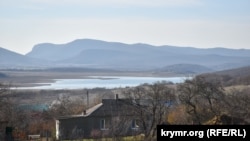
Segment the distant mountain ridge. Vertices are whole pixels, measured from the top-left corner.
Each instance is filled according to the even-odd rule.
[[[35,45],[31,51],[25,55],[21,55],[13,52],[7,52],[2,49],[0,52],[1,57],[0,66],[7,65],[23,65],[46,66],[51,68],[56,67],[62,67],[97,68],[119,70],[131,70],[174,71],[182,73],[187,72],[200,73],[209,71],[230,69],[250,65],[250,50],[244,49],[236,49],[218,48],[204,49],[188,47],[180,47],[164,45],[162,46],[155,46],[141,43],[133,44],[128,44],[116,42],[108,42],[99,40],[87,39],[79,39],[68,43],[62,44],[43,43]],[[4,60],[9,60],[7,64]]]
[[[211,68],[213,70],[220,70],[244,66],[250,64],[250,50],[236,49],[217,48],[207,49],[203,49],[188,47],[162,46],[156,46],[145,44],[138,43],[136,44],[127,44],[116,42],[109,42],[97,40],[87,39],[80,39],[64,44],[48,44],[50,43],[40,44],[36,45],[26,56],[52,61],[56,62],[57,64],[68,65],[102,68],[132,69],[150,69],[163,67],[171,65],[180,64],[192,64],[201,65],[205,67]]]
[[[244,49],[236,49],[218,48],[202,49],[198,48],[186,47],[180,47],[164,45],[162,46],[155,46],[147,44],[143,44],[139,43],[135,44],[127,44],[116,42],[108,42],[99,40],[87,39],[77,39],[77,40],[64,44],[62,44],[42,43],[34,46],[31,52],[27,53],[26,56],[28,56],[36,58],[52,60],[56,61],[66,59],[73,57],[79,53],[79,52],[91,49],[97,49],[113,50],[129,52],[136,52],[151,53],[155,52],[158,53],[162,53],[162,51],[165,53],[175,54],[176,53],[181,54],[198,55],[196,54],[203,55],[209,55],[214,54],[212,55],[231,56],[236,56],[249,57],[250,55],[250,50]]]

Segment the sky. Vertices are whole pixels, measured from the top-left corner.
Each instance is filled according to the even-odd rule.
[[[183,47],[212,48],[217,47],[221,47],[239,49],[250,49],[250,0],[0,0],[0,47],[22,54],[25,54],[31,51],[34,45],[41,43],[47,43],[62,44],[70,42],[77,39],[95,39],[114,42],[121,42],[130,44],[137,43],[143,43],[160,46],[161,45],[171,45]]]

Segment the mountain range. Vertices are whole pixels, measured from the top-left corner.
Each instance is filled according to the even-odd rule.
[[[154,46],[152,45],[139,43],[135,44],[127,44],[116,42],[108,42],[99,40],[87,39],[79,39],[65,44],[61,44],[43,43],[35,45],[31,51],[25,55],[23,55],[0,48],[0,68],[27,67],[43,67],[47,68],[56,67],[102,68],[106,69],[127,70],[145,70],[168,71],[173,71],[183,73],[188,72],[199,73],[206,72],[229,69],[250,65],[250,50],[246,49],[238,49],[216,48],[204,49],[189,47],[180,47],[164,45],[162,46]]]

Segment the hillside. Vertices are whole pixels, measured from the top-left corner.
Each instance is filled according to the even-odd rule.
[[[161,72],[172,72],[180,74],[185,74],[189,75],[194,74],[199,74],[209,72],[215,71],[207,67],[201,65],[191,64],[174,64],[176,65],[172,65],[161,68],[156,71]]]
[[[214,73],[202,74],[203,76],[210,77],[217,77],[219,80],[219,78],[225,83],[223,84],[227,86],[236,85],[250,85],[250,66],[246,66],[248,67],[244,67],[233,69],[227,70],[215,72]]]
[[[0,47],[0,68],[20,68],[33,67],[37,67],[43,65],[48,64],[48,62],[33,58],[16,53]]]
[[[246,66],[248,67],[244,67],[233,69],[227,70],[215,72],[215,74],[222,75],[228,75],[232,77],[243,77],[250,76],[250,66]]]

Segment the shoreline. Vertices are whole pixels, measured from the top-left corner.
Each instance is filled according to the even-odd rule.
[[[8,77],[0,79],[0,83],[2,83],[12,85],[15,87],[35,87],[42,86],[51,85],[51,83],[55,83],[58,79],[97,79],[93,77],[96,77],[103,80],[115,79],[117,78],[108,78],[109,77],[185,77],[184,75],[176,74],[165,73],[161,73],[143,72],[55,72],[35,71],[0,71],[8,75]],[[107,75],[107,79],[102,77],[106,77]]]

